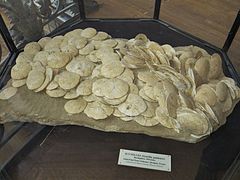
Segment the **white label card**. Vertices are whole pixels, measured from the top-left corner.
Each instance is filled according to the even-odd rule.
[[[171,172],[171,155],[160,154],[144,152],[130,150],[120,149],[119,157],[118,161],[118,165],[130,166],[134,167],[150,169],[157,170],[166,171]]]

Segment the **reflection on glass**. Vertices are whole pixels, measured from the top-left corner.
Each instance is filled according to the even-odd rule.
[[[9,51],[1,35],[0,37],[0,66],[2,64],[7,57],[9,53]]]
[[[19,46],[31,41],[35,41],[39,39],[43,36],[54,30],[62,24],[75,16],[79,14],[78,4],[78,0],[11,0],[0,0],[0,11],[6,18],[6,22],[16,45]],[[84,0],[85,8],[87,17],[102,18],[145,18],[152,17],[154,2],[154,0],[147,1],[141,0],[126,0],[122,1],[112,0]]]
[[[87,17],[92,18],[151,18],[153,15],[154,4],[155,0],[151,0],[145,1],[147,0],[120,0],[122,1],[116,0],[96,0],[97,4],[98,4],[99,8],[97,11],[87,12]],[[91,4],[87,2],[90,0],[86,0],[86,9],[87,9],[87,4]]]
[[[27,42],[36,40],[47,34],[55,29],[65,22],[73,17],[78,14],[77,0],[16,0],[0,0],[0,8],[1,14],[4,14],[6,18],[6,22],[13,38],[17,46],[23,44]]]

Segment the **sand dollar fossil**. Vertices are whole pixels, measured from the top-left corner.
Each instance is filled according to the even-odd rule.
[[[147,106],[143,99],[139,96],[135,94],[129,94],[128,97],[125,102],[119,105],[118,108],[119,111],[127,115],[128,116],[136,116],[144,112],[147,108]]]
[[[98,51],[97,50],[96,55],[100,60],[101,58],[101,62],[104,64],[107,64],[112,62],[116,62],[117,63],[120,59],[120,58],[117,53],[110,52],[106,52]]]
[[[99,78],[101,75],[101,69],[102,65],[99,65],[95,67],[92,72],[91,78]]]
[[[85,80],[81,82],[80,83],[77,88],[77,90],[76,88],[77,94],[86,96],[87,95],[93,94],[92,93],[92,87],[93,81],[91,80],[87,80],[89,79]]]
[[[81,31],[81,36],[86,38],[90,38],[94,37],[97,33],[96,29],[92,28],[87,28]]]
[[[118,110],[118,108],[115,108],[113,114],[114,116],[119,117],[126,117],[126,115]]]
[[[209,127],[208,121],[205,117],[193,110],[186,108],[179,108],[177,112],[177,120],[180,125],[181,128],[185,130],[190,132],[191,134],[200,135],[204,134],[208,131]]]
[[[118,44],[116,44],[118,45],[113,48],[115,49],[120,49],[125,47],[126,45],[127,39],[120,38],[116,38],[115,41],[117,41]]]
[[[77,86],[80,80],[80,76],[78,74],[66,71],[62,72],[59,76],[59,78],[58,82],[60,87],[66,90],[69,90]]]
[[[158,104],[156,103],[154,103],[146,101],[145,102],[147,106],[146,112],[145,110],[141,115],[145,117],[149,117],[150,118],[155,116],[155,111],[158,106]]]
[[[47,64],[47,57],[49,56],[49,52],[47,51],[40,51],[37,53],[36,54],[33,59],[34,62],[39,62],[44,66],[48,65]]]
[[[135,57],[127,55],[125,55],[122,60],[122,63],[127,67],[131,69],[135,69],[140,68],[146,66],[145,62],[141,59],[139,59]]]
[[[76,29],[72,31],[67,32],[64,36],[64,37],[69,38],[75,37],[73,38],[81,37],[81,34],[83,30],[79,28],[77,29]]]
[[[27,77],[29,72],[30,72],[32,68],[30,64],[28,63],[18,63],[12,67],[11,71],[11,75],[12,79],[17,79],[17,80],[26,78]]]
[[[197,92],[197,93],[194,98],[195,100],[204,104],[205,102],[211,106],[214,106],[216,104],[217,100],[217,96],[215,92],[211,87],[210,89],[210,86],[203,84],[205,85],[200,86],[198,91]]]
[[[20,53],[19,54],[17,58],[16,57],[16,62],[17,64],[24,63],[28,63],[33,61],[33,57],[35,56],[26,52],[22,52]]]
[[[0,91],[0,100],[5,100],[9,99],[14,96],[17,92],[17,88],[13,87],[8,87]]]
[[[155,95],[154,94],[154,86],[150,84],[146,84],[143,88],[145,95],[151,99],[151,100],[155,101],[156,99]]]
[[[52,90],[57,88],[58,86],[59,88],[59,84],[55,81],[51,81],[46,88],[48,90]]]
[[[43,83],[38,89],[34,90],[35,92],[39,92],[44,90],[46,88],[53,78],[53,70],[52,69],[48,67],[47,69],[46,67],[45,79]]]
[[[102,75],[106,78],[114,78],[120,75],[124,70],[124,68],[120,62],[109,62],[111,63],[104,64],[102,65],[101,70],[101,75]]]
[[[113,79],[107,79],[104,83],[104,87],[102,87],[102,92],[103,96],[109,99],[113,99],[120,98],[127,94],[129,90],[129,85],[125,82],[119,79],[115,78]],[[107,87],[109,88],[106,88]]]
[[[156,111],[156,117],[160,124],[164,127],[171,129],[178,129],[178,123],[175,121],[176,120],[172,118],[167,115],[161,107],[157,107],[155,113]]]
[[[149,127],[154,126],[158,124],[159,124],[159,122],[156,117],[146,117],[139,115],[141,116],[134,117],[134,121],[143,126],[145,126]]]
[[[137,76],[138,78],[139,79],[144,82],[146,83],[153,84],[154,84],[159,81],[159,80],[154,73],[147,71],[141,71],[143,72],[139,72]]]
[[[110,36],[105,32],[103,32],[99,31],[92,39],[92,40],[96,40],[101,41],[106,39]]]
[[[221,75],[223,74],[222,66],[222,62],[221,58],[218,54],[214,54],[211,57],[210,61],[209,59],[209,69],[208,78],[211,79],[216,79]]]
[[[67,54],[71,57],[74,57],[78,55],[78,49],[73,45],[67,45],[62,47],[61,46],[61,51]]]
[[[103,41],[102,40],[101,46],[114,47],[116,46],[118,42],[113,39],[108,39]]]
[[[79,50],[79,54],[82,55],[87,55],[91,53],[93,50],[94,52],[94,45],[90,44],[87,44],[86,46]]]
[[[24,48],[24,52],[26,52],[30,54],[35,54],[41,50],[41,47],[39,43],[37,42],[31,42],[27,44],[26,44]]]
[[[85,47],[87,44],[87,39],[83,38],[79,38],[75,39],[77,38],[71,38],[74,40],[74,43],[73,43],[76,47],[77,49],[81,49]]]
[[[197,73],[201,78],[204,81],[202,82],[206,82],[208,73],[210,72],[209,69],[210,65],[209,67],[209,62],[208,58],[204,57],[203,57],[199,59],[198,59],[195,64],[194,67],[194,68]]]
[[[91,102],[98,101],[98,97],[93,94],[87,96],[83,96],[83,99],[88,102]]]
[[[80,60],[76,58],[72,60],[66,67],[66,69],[70,72],[76,73],[80,75],[81,76],[89,76],[91,75],[94,68],[95,68],[95,64],[93,62],[89,61],[88,61],[85,59]]]
[[[70,59],[69,55],[63,52],[53,52],[55,53],[51,53],[47,58],[47,62],[49,67],[54,68],[61,68],[65,66],[69,61]]]
[[[12,86],[16,88],[23,86],[26,84],[26,79],[23,79],[19,80],[13,80],[12,82]]]
[[[30,65],[32,66],[32,70],[41,71],[43,73],[45,73],[46,69],[45,68],[40,62],[36,61],[37,62],[31,62]]]
[[[228,93],[228,87],[225,83],[220,81],[216,86],[216,94],[220,102],[221,101],[225,101],[227,97]]]
[[[103,90],[106,86],[105,84],[107,80],[108,79],[102,78],[101,79],[97,79],[97,80],[93,82],[92,88],[92,92],[97,96],[104,96],[103,91]]]
[[[126,95],[120,98],[113,99],[109,99],[105,97],[103,99],[104,102],[111,105],[118,105],[124,102],[127,98],[128,94],[126,94]]]
[[[156,102],[156,101],[148,97],[145,93],[144,89],[142,87],[139,91],[139,96],[141,97],[145,100],[151,102]]]
[[[96,101],[94,102],[88,103],[87,107],[85,108],[84,113],[89,117],[97,120],[104,119],[111,115],[113,113],[114,109],[111,107],[100,102]]]
[[[87,104],[87,103],[84,99],[80,98],[79,98],[75,100],[71,100],[67,102],[64,106],[65,111],[68,113],[73,114],[77,114],[82,112],[85,108]]]
[[[131,83],[130,82],[129,87],[130,88],[129,93],[130,93],[138,95],[139,94],[139,90],[137,86],[135,84]]]
[[[35,70],[33,70],[29,72],[26,82],[26,84],[29,90],[34,90],[40,87],[43,83],[45,79],[45,76],[43,72]]]
[[[101,58],[100,60],[96,55],[97,51],[95,50],[93,51],[88,55],[85,57],[87,58],[91,61],[95,63],[100,62],[101,62]]]
[[[38,42],[38,43],[41,47],[43,49],[47,43],[51,40],[51,37],[45,37],[41,38]]]
[[[134,76],[133,72],[131,72],[133,71],[127,68],[126,67],[124,71],[121,75],[120,74],[117,78],[122,80],[128,83],[129,84],[133,84]]]
[[[81,95],[77,93],[76,88],[74,88],[70,90],[64,95],[64,99],[75,99],[79,97]]]
[[[56,98],[63,97],[66,93],[66,91],[59,87],[58,88],[51,90],[46,90],[46,94],[51,97]]]
[[[167,44],[165,44],[161,46],[164,51],[164,52],[167,56],[169,58],[173,58],[174,57],[176,53],[174,49],[171,45]]]

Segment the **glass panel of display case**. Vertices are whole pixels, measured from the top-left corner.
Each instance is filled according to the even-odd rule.
[[[112,0],[85,0],[85,4],[86,14],[88,18],[150,18],[153,16],[154,4],[155,0],[147,0],[149,1],[141,0],[126,0],[122,1]]]
[[[65,22],[76,16],[79,12],[77,2],[76,0],[33,0],[29,1],[21,0],[17,1],[13,0],[6,1],[0,1],[1,12],[6,18],[6,22],[16,45],[18,46],[22,46],[28,42],[37,40],[43,36],[47,35],[58,27]]]
[[[239,48],[240,46],[240,31],[238,31],[235,38],[234,39],[232,44],[230,48],[229,47],[228,55],[231,60],[231,61],[233,64],[239,75],[240,73],[240,58],[239,60],[240,54]]]
[[[3,39],[1,35],[0,38],[0,68],[1,66],[5,61],[7,58],[9,54],[9,50],[6,45],[6,44]]]

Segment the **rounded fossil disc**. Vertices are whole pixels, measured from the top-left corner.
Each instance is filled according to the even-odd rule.
[[[127,115],[128,116],[136,116],[144,112],[145,110],[146,112],[147,106],[143,99],[139,96],[135,94],[129,94],[128,97],[125,102],[119,105],[118,108],[119,111]]]
[[[99,32],[91,39],[94,40],[101,41],[106,39],[110,36],[105,32]]]
[[[91,75],[94,68],[95,68],[95,64],[93,62],[89,61],[88,61],[84,58],[80,57],[82,58],[80,60],[76,58],[71,61],[66,67],[66,69],[70,72],[76,73],[80,75],[81,76],[89,76]]]
[[[78,74],[66,71],[62,72],[59,76],[59,78],[58,82],[60,87],[66,90],[69,90],[75,87],[76,87],[80,80],[80,75],[78,75]]]
[[[13,80],[12,82],[12,86],[17,88],[25,85],[26,83],[26,79],[23,79],[19,80]]]
[[[134,121],[143,126],[145,126],[149,127],[154,126],[160,123],[157,119],[156,117],[145,117],[141,115],[140,116],[134,117]]]
[[[75,99],[79,97],[80,96],[77,92],[75,87],[74,89],[72,89],[69,91],[64,95],[64,99],[70,99],[68,100],[72,99]]]
[[[35,56],[26,52],[22,52],[20,53],[19,53],[18,57],[16,59],[16,64],[24,63],[28,63],[33,61],[33,57]]]
[[[12,79],[17,79],[17,80],[26,78],[27,77],[29,72],[30,72],[32,67],[31,66],[30,64],[25,62],[26,63],[17,63],[16,66],[15,64],[11,70],[11,75]]]
[[[179,123],[181,128],[186,130],[187,131],[188,131],[195,135],[202,135],[206,133],[209,127],[208,120],[200,114],[193,110],[186,108],[179,108],[177,112],[177,120]]]
[[[34,56],[33,61],[34,62],[39,62],[44,66],[48,65],[47,64],[47,57],[49,56],[49,52],[45,51],[40,51]]]
[[[103,90],[106,86],[105,87],[105,82],[108,80],[104,78],[100,79],[97,79],[94,83],[93,81],[92,90],[93,94],[97,96],[105,96],[103,94]]]
[[[112,105],[118,105],[125,101],[127,97],[127,93],[126,95],[120,98],[114,99],[109,99],[104,97],[103,100],[105,103]]]
[[[225,101],[227,97],[228,93],[228,89],[227,85],[223,82],[220,81],[216,86],[216,94],[220,102],[221,101]]]
[[[105,64],[102,65],[101,69],[101,73],[104,77],[109,78],[113,78],[118,76],[123,73],[124,69],[124,68],[121,64],[121,63],[117,61],[118,62],[112,62]]]
[[[84,99],[80,98],[79,98],[75,100],[71,100],[67,102],[64,106],[65,111],[71,114],[75,114],[80,113],[84,110],[87,104],[87,103]]]
[[[82,55],[87,55],[91,53],[93,50],[94,52],[94,45],[90,44],[87,44],[86,46],[79,50],[79,54]]]
[[[63,67],[69,62],[70,58],[68,54],[63,52],[54,52],[48,56],[47,59],[48,66],[52,68],[61,68]]]
[[[9,87],[0,91],[0,100],[5,100],[9,99],[14,96],[17,92],[17,88],[13,87]]]
[[[90,95],[92,92],[92,84],[93,84],[92,80],[87,80],[89,79],[85,80],[81,82],[80,83],[77,88],[77,90],[76,88],[77,94],[87,96],[85,95]]]
[[[92,28],[87,28],[81,31],[81,36],[86,38],[90,38],[94,37],[97,33],[96,29]]]
[[[126,67],[124,71],[121,75],[120,74],[117,78],[122,80],[128,83],[129,84],[133,84],[134,76],[133,72],[131,72],[133,71],[127,68]]]
[[[63,97],[66,93],[66,91],[59,87],[58,88],[51,90],[46,90],[46,94],[50,96],[51,97],[56,98]]]
[[[26,45],[24,48],[24,52],[26,52],[30,54],[35,54],[41,50],[41,47],[39,43],[37,42],[31,42],[27,44]]]
[[[40,87],[43,83],[45,79],[45,76],[43,72],[35,70],[33,70],[29,72],[26,82],[26,84],[28,88],[28,89],[33,90],[34,90]]]
[[[84,113],[89,117],[97,120],[101,119],[105,119],[106,118],[112,114],[114,110],[113,108],[98,101],[93,101],[95,102],[88,103],[87,107],[85,108]]]
[[[210,106],[214,106],[216,104],[217,100],[217,96],[215,91],[208,85],[204,84],[205,85],[200,86],[194,98],[195,100],[204,104],[205,102],[209,104]]]
[[[107,79],[104,84],[104,87],[102,87],[102,92],[103,96],[104,96],[109,99],[113,99],[120,98],[127,94],[129,90],[129,85],[125,82],[119,79],[115,78],[111,79]]]
[[[157,103],[154,103],[146,101],[144,102],[147,104],[147,108],[146,111],[144,111],[141,115],[145,117],[150,117],[148,118],[153,117],[155,116],[155,111],[158,105]]]
[[[177,122],[175,121],[176,120],[170,117],[166,114],[165,110],[160,107],[157,107],[155,112],[156,114],[157,119],[162,126],[170,129],[176,129],[178,126]]]
[[[39,88],[35,90],[35,92],[39,92],[44,90],[48,85],[51,81],[53,77],[53,70],[52,69],[47,67],[46,69],[45,78],[44,82],[43,83]]]

